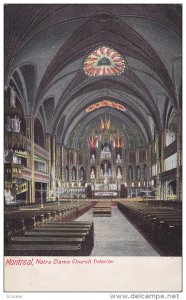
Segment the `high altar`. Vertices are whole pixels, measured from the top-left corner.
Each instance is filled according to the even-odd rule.
[[[124,148],[122,136],[120,132],[119,128],[113,125],[111,129],[110,119],[105,116],[103,121],[101,117],[100,129],[94,130],[89,138],[88,142],[89,150],[89,178],[92,189],[94,192],[95,196],[103,195],[108,196],[117,196],[119,190],[122,182],[124,182],[124,161],[123,157],[124,153]]]

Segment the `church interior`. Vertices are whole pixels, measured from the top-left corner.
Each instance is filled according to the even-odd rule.
[[[6,256],[32,255],[53,256],[182,256],[182,5],[176,4],[10,4],[4,6],[4,162],[4,235],[5,241],[4,252]]]

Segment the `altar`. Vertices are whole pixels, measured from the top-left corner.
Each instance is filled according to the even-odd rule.
[[[93,192],[95,197],[116,197],[120,190],[121,185],[124,180],[123,163],[123,148],[122,137],[116,125],[112,123],[112,130],[110,130],[111,126],[110,120],[105,115],[104,119],[104,123],[101,121],[101,128],[92,133],[88,140],[89,150],[89,162],[88,173],[89,183]]]
[[[100,183],[102,184],[98,183],[94,183],[96,184],[91,188],[95,191],[104,191],[104,184]],[[109,183],[108,186],[107,190],[110,191],[116,191],[117,189],[117,184],[115,183]]]
[[[95,198],[102,198],[106,197],[109,198],[107,197],[111,198],[114,197],[118,197],[118,192],[116,191],[95,191],[94,194]]]

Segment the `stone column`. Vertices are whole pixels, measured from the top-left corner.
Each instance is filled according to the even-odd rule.
[[[29,141],[30,140],[31,145],[30,152],[28,156],[27,165],[31,170],[31,180],[29,183],[29,199],[27,199],[27,202],[30,203],[35,203],[35,173],[34,154],[34,118],[33,116],[27,115],[26,117],[25,115],[26,123],[26,137]]]
[[[26,125],[26,138],[31,141],[31,117],[27,115],[26,117],[25,115]],[[31,152],[32,151],[28,152],[27,163],[27,167],[31,169],[32,168],[31,163],[32,165],[31,160]],[[29,198],[28,202],[31,202],[31,198],[30,197],[32,196],[29,196]]]
[[[54,134],[52,137],[52,142],[51,149],[52,147],[51,155],[52,153],[51,158],[51,183],[52,197],[52,201],[56,201],[56,138]]]
[[[97,148],[96,153],[96,182],[98,182],[100,178],[100,160],[101,162],[100,157],[100,150],[101,149]],[[85,181],[88,181],[88,177],[87,175],[87,180]],[[84,168],[85,170],[87,169],[85,168]]]
[[[50,174],[51,170],[51,134],[47,134],[46,132],[44,142],[44,147],[45,149],[48,153],[48,164],[47,173]]]
[[[71,150],[66,150],[69,151],[69,156],[70,154],[68,166],[69,168],[69,183],[71,187],[72,185],[72,169],[73,165],[71,161],[71,153],[73,153],[73,151]],[[73,158],[74,160],[74,155]]]
[[[44,147],[45,149],[48,153],[48,158],[47,169],[47,173],[48,173],[50,178],[49,179],[49,183],[47,185],[47,199],[50,200],[50,196],[51,184],[51,134],[47,133],[45,133],[44,140]]]
[[[76,154],[76,161],[75,159],[76,165],[76,177],[77,185],[80,186],[78,185],[79,179],[79,165],[78,154],[78,150],[76,150],[75,154],[76,152],[75,156]]]
[[[182,159],[182,124],[181,125],[182,119],[181,112],[178,112],[176,116],[177,126],[177,162],[176,179],[176,191],[177,199],[178,201],[182,201],[182,178],[180,178],[181,173]]]
[[[26,198],[26,204],[30,203],[29,202],[29,181],[27,181],[27,185]]]
[[[148,155],[147,162],[147,182],[148,180],[148,179],[152,177],[152,158],[151,154],[152,150],[152,144],[149,144],[148,150],[148,154],[146,155]]]
[[[160,158],[160,173],[163,173],[165,170],[164,154],[164,150],[166,146],[166,130],[163,130],[161,133],[161,137],[160,135],[161,141]],[[165,200],[166,196],[165,195],[165,187],[166,183],[161,181],[161,186],[160,193],[161,191],[160,199]]]
[[[122,149],[122,159],[121,157],[122,161],[121,165],[122,169],[122,179],[123,183],[126,182],[127,184],[127,173],[126,166],[124,162],[124,157],[126,157],[126,155],[124,147]]]
[[[62,182],[65,182],[66,181],[65,174],[65,166],[66,168],[65,161],[65,150],[63,144],[61,147],[61,165],[62,163],[61,168],[61,176]]]
[[[164,150],[166,146],[166,138],[167,130],[163,130],[161,134],[161,172],[164,172],[165,170],[164,154]]]
[[[116,161],[115,157],[114,148],[113,151],[111,153],[111,166],[112,178],[116,178]]]
[[[129,167],[130,163],[129,160],[129,149],[127,149],[123,154],[123,163],[125,166],[125,174],[127,186],[129,188],[131,184],[131,181],[129,177]]]
[[[167,200],[167,182],[164,182],[163,185],[163,200]]]
[[[58,194],[60,194],[62,185],[62,176],[61,178],[62,172],[62,155],[61,151],[62,151],[61,145],[62,144],[58,143],[56,145],[56,177],[58,180]],[[59,183],[60,181],[60,185],[59,187]]]
[[[60,147],[61,149],[60,144],[57,143],[56,146],[56,157],[55,161],[56,177],[58,179],[60,179],[61,167],[61,162]]]
[[[157,184],[156,182],[157,192],[156,199],[159,200],[161,199],[161,183],[160,178],[161,168],[160,163],[161,157],[159,149],[160,151],[160,138],[161,138],[159,134],[157,134],[156,137],[155,141],[156,145],[156,155],[157,171]]]
[[[32,203],[31,200],[32,190],[31,181],[29,181],[29,197],[28,202],[31,203]]]
[[[31,119],[32,117],[28,115],[25,116],[26,124],[26,135],[27,139],[31,140]]]
[[[60,143],[59,147],[60,157],[60,173],[59,176],[62,184],[62,164],[63,160],[61,159],[63,159],[62,154],[62,146]]]

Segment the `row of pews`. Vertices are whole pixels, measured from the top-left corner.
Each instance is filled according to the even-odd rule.
[[[153,245],[160,249],[163,255],[170,256],[182,256],[182,210],[168,206],[161,206],[157,203],[153,203],[153,201],[147,203],[142,201],[143,202],[135,202],[119,201],[118,206],[119,210],[137,226],[147,238],[151,241]]]
[[[92,222],[69,221],[73,220],[91,208],[92,204],[87,202],[83,203],[66,204],[62,206],[57,205],[47,206],[41,209],[24,210],[5,212],[5,256],[80,256],[90,255],[94,244],[94,226]]]
[[[111,203],[107,201],[103,201],[105,202],[97,202],[97,203],[93,208],[93,217],[110,217],[111,215]]]

